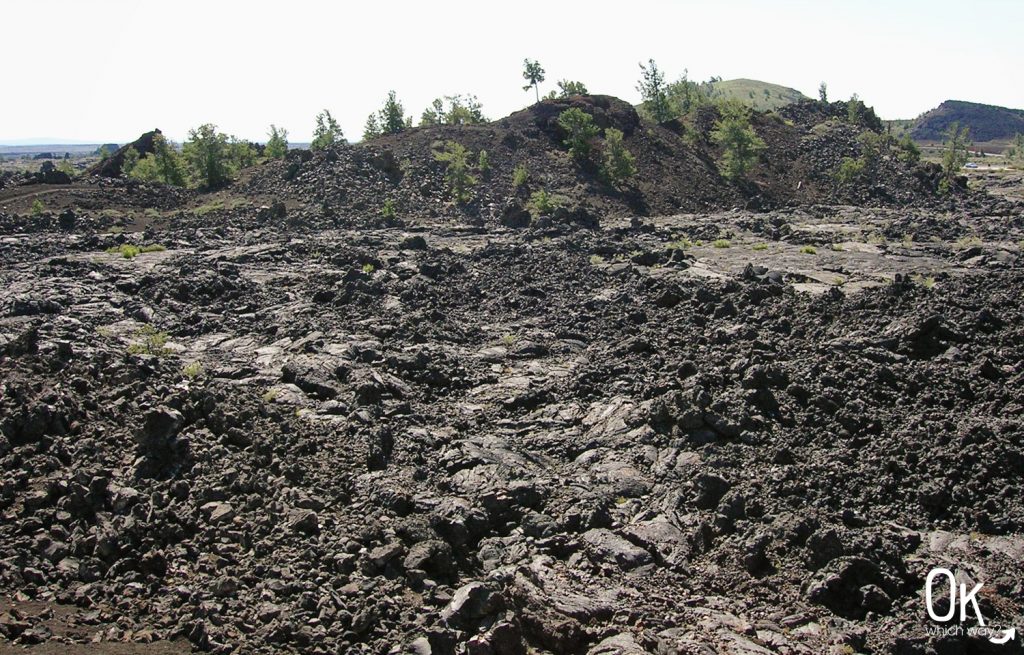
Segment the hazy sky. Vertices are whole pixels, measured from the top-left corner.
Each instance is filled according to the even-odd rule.
[[[492,120],[530,104],[534,93],[521,91],[523,57],[537,58],[548,73],[544,93],[560,78],[579,79],[593,91],[637,101],[638,62],[653,58],[672,80],[688,68],[691,79],[747,77],[780,83],[815,97],[819,81],[826,80],[832,99],[843,99],[855,92],[884,118],[911,118],[949,98],[1024,108],[1024,37],[1024,0],[837,0],[789,1],[723,0],[716,2],[629,0],[611,3],[508,0],[501,2],[322,2],[49,0],[45,2],[0,0],[0,52],[4,61],[0,99],[0,141],[38,137],[124,142],[157,126],[175,141],[184,138],[189,128],[208,121],[239,137],[263,141],[270,122],[288,128],[292,142],[309,140],[315,113],[329,107],[351,141],[359,139],[366,118],[393,88],[415,120],[434,96],[475,92]]]

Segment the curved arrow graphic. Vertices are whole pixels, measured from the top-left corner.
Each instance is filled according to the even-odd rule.
[[[1003,631],[1003,636],[999,637],[990,637],[989,640],[991,643],[998,644],[1004,644],[1016,638],[1016,628],[1010,628]]]

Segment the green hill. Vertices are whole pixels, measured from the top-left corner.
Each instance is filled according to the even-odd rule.
[[[758,110],[773,110],[792,103],[809,98],[797,90],[779,85],[750,79],[735,79],[714,82],[714,93],[716,97],[738,100],[752,106]]]

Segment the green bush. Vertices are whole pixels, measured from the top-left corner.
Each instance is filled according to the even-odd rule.
[[[532,193],[527,206],[531,213],[536,216],[546,215],[550,215],[557,209],[565,205],[565,199],[561,196],[553,194],[549,194],[546,190],[540,190]]]
[[[720,166],[722,173],[726,178],[734,180],[744,177],[757,160],[760,154],[766,148],[765,143],[754,131],[749,120],[749,110],[738,103],[723,103],[720,108],[721,118],[717,121],[711,134],[712,138],[723,150]]]
[[[608,180],[615,185],[619,185],[632,178],[637,172],[634,155],[624,146],[624,136],[621,130],[609,127],[605,131],[604,162],[603,171]]]
[[[340,143],[344,141],[344,136],[340,126],[327,109],[325,109],[316,116],[313,137],[310,147],[311,150],[324,150],[332,146],[336,143]]]
[[[491,171],[491,165],[487,151],[482,149],[478,154],[477,169],[486,176]]]
[[[833,176],[839,184],[844,186],[852,184],[858,181],[864,176],[865,170],[865,163],[863,159],[858,158],[846,157],[842,161]]]
[[[470,189],[477,184],[476,178],[469,173],[468,152],[462,144],[452,141],[446,141],[444,151],[434,153],[435,159],[446,164],[445,176],[452,198],[459,203],[467,203],[471,196]]]
[[[234,172],[233,147],[227,134],[216,132],[216,126],[212,124],[205,124],[189,131],[189,139],[183,146],[182,155],[186,162],[192,175],[193,183],[197,186],[208,189],[220,188],[229,183]]]
[[[558,124],[567,134],[563,143],[568,146],[570,154],[577,159],[584,159],[591,153],[593,141],[599,134],[599,128],[594,124],[592,116],[576,107],[572,107],[562,112],[557,119]]]
[[[166,332],[159,331],[151,325],[145,325],[135,335],[135,341],[128,348],[129,354],[136,354],[158,356],[168,353],[170,351],[165,347],[168,337]]]
[[[161,135],[155,135],[154,140],[154,152],[139,158],[139,153],[133,148],[129,148],[126,153],[126,157],[122,166],[122,173],[133,179],[150,182],[157,182],[173,186],[185,186],[189,178],[184,159],[173,146]]]
[[[268,140],[265,146],[264,154],[267,158],[274,159],[282,159],[287,155],[288,147],[288,131],[283,128],[279,129],[275,125],[271,124],[268,134]]]
[[[947,180],[952,179],[968,161],[969,131],[968,126],[961,126],[959,122],[955,120],[944,133],[942,165]]]
[[[39,198],[36,198],[31,205],[31,212],[32,216],[37,217],[41,215],[45,210],[45,206]]]
[[[520,163],[513,169],[512,184],[514,188],[519,188],[526,184],[529,178],[529,171],[525,164]]]
[[[908,133],[904,133],[897,145],[898,149],[898,156],[901,161],[910,164],[916,164],[920,161],[921,155],[921,151],[913,141]]]
[[[435,99],[427,109],[421,115],[420,126],[439,125],[461,125],[482,124],[487,122],[487,118],[482,114],[482,105],[475,95],[470,94],[464,97],[460,94],[452,96],[447,96]]]
[[[395,217],[396,213],[394,203],[392,199],[388,198],[385,201],[381,210],[381,216],[386,219],[390,219]]]

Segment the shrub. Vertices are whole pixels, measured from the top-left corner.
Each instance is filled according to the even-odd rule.
[[[137,354],[159,356],[167,353],[168,349],[165,347],[168,337],[167,333],[159,331],[151,325],[145,325],[136,333],[135,337],[136,341],[127,347],[130,354]]]
[[[154,153],[148,153],[140,159],[134,148],[128,148],[126,161],[129,165],[127,172],[122,166],[122,172],[133,179],[150,182],[157,182],[173,186],[185,186],[188,180],[188,175],[185,162],[176,149],[161,135],[155,135],[154,140]]]
[[[41,215],[45,210],[45,206],[39,198],[36,198],[31,205],[31,212],[32,216],[37,217]]]
[[[442,99],[437,97],[421,115],[420,126],[438,125],[465,125],[486,123],[487,119],[482,112],[482,105],[475,95],[468,95],[464,97],[460,94],[452,96],[446,96]]]
[[[564,206],[565,200],[563,197],[554,194],[550,194],[545,190],[542,189],[532,194],[528,203],[528,207],[531,213],[535,215],[549,215],[559,208]]]
[[[236,172],[254,165],[257,159],[258,153],[257,149],[249,141],[239,140],[232,136],[229,139],[229,154],[231,169]]]
[[[730,241],[723,239],[718,239],[713,241],[711,245],[717,249],[723,249],[731,247]]]
[[[559,88],[557,92],[552,91],[548,96],[552,98],[567,98],[579,95],[589,95],[589,91],[585,84],[581,82],[562,79],[556,83]]]
[[[272,159],[282,159],[287,155],[288,147],[288,131],[282,128],[278,129],[275,125],[271,124],[267,142],[264,151],[265,156]]]
[[[564,143],[569,149],[570,154],[577,159],[584,159],[591,153],[592,143],[599,133],[599,128],[594,124],[592,116],[576,107],[572,107],[562,112],[557,119],[558,124],[567,134]]]
[[[921,151],[913,141],[908,133],[904,133],[897,145],[898,149],[898,158],[902,161],[909,164],[916,164],[920,161],[921,155]]]
[[[764,243],[753,244],[752,249],[756,251],[763,251],[768,249],[768,244]]]
[[[805,245],[800,248],[800,252],[803,254],[807,254],[814,255],[818,253],[815,247],[810,245]]]
[[[220,188],[230,182],[234,169],[232,158],[232,146],[227,135],[216,131],[216,126],[212,124],[205,124],[189,131],[189,140],[184,144],[182,154],[190,170],[194,182],[197,186],[208,189]]]
[[[310,145],[310,150],[324,150],[330,147],[336,143],[340,143],[344,141],[344,136],[341,127],[326,108],[315,117],[315,127],[313,135],[313,139]]]
[[[611,183],[617,185],[621,184],[633,177],[637,171],[634,157],[630,151],[624,147],[624,136],[621,130],[609,127],[605,131],[604,166],[604,173]]]
[[[182,369],[182,375],[187,378],[193,379],[200,376],[204,372],[201,363],[197,361],[185,365]]]
[[[436,160],[446,164],[445,178],[448,183],[450,192],[454,200],[459,203],[466,203],[470,198],[470,188],[476,185],[477,179],[469,173],[468,152],[463,145],[453,141],[447,141],[443,152],[435,152],[434,156]]]
[[[750,170],[765,147],[765,143],[754,131],[750,123],[748,109],[737,103],[724,103],[721,107],[721,117],[716,123],[711,135],[716,144],[724,149],[720,165],[723,174],[726,178],[734,180],[741,178]]]
[[[863,159],[847,157],[842,160],[840,165],[834,174],[836,181],[843,186],[855,183],[864,175],[865,169],[865,164]]]
[[[388,198],[385,201],[381,210],[381,214],[383,218],[389,219],[394,218],[396,214],[394,204],[392,199]]]
[[[529,177],[529,172],[525,164],[519,164],[513,169],[512,184],[514,188],[518,188],[526,184]]]

